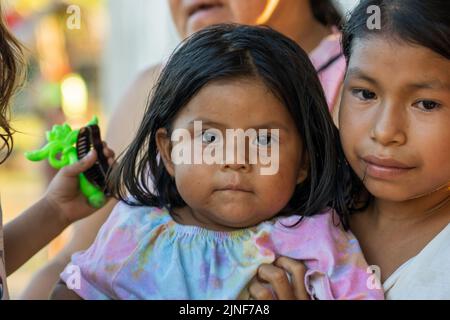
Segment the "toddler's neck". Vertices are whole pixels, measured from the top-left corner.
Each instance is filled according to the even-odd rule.
[[[254,225],[248,226],[244,226],[234,227],[214,221],[205,219],[200,215],[196,214],[194,210],[186,206],[182,208],[174,208],[171,212],[172,217],[175,222],[181,225],[186,225],[195,226],[206,229],[212,231],[226,232],[230,232],[247,229],[255,226]],[[260,223],[264,221],[260,221]]]

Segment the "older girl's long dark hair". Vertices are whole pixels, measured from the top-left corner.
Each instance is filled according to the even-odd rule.
[[[381,36],[395,40],[425,47],[431,50],[447,59],[450,59],[450,1],[444,0],[362,0],[352,12],[348,21],[344,26],[342,39],[343,51],[347,60],[351,58],[353,44],[358,39],[364,39],[375,36]],[[381,28],[372,30],[367,27],[367,20],[369,16],[366,9],[370,6],[376,6],[380,8],[381,16]]]
[[[20,45],[18,42],[9,31],[3,18],[3,13],[0,3],[0,145],[0,155],[1,153],[0,163],[4,162],[10,154],[12,150],[13,144],[12,136],[14,132],[9,123],[9,108],[11,99],[22,78],[21,74],[23,62],[22,57],[22,50]]]
[[[331,118],[321,84],[316,72],[307,55],[295,42],[270,28],[232,25],[218,25],[201,30],[184,41],[173,54],[162,72],[153,93],[142,122],[135,138],[112,174],[110,187],[116,197],[132,205],[144,205],[171,208],[181,207],[186,205],[179,193],[173,180],[158,157],[156,134],[158,129],[166,128],[170,134],[172,124],[178,112],[206,85],[217,80],[232,80],[242,78],[260,79],[289,111],[296,125],[309,159],[309,167],[307,180],[297,186],[291,199],[279,215],[299,214],[305,216],[310,216],[321,212],[329,206],[335,208],[346,225],[349,212],[347,204],[353,196],[347,192],[352,191],[350,177],[341,147],[338,132]]]

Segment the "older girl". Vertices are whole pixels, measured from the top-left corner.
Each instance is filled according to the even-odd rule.
[[[367,206],[364,210],[351,216],[350,227],[355,234],[369,263],[381,277],[387,299],[450,299],[450,195],[450,21],[448,17],[450,3],[445,0],[363,0],[356,8],[344,30],[343,45],[348,64],[340,113],[340,130],[343,147],[349,163],[369,192],[354,201],[362,201]],[[286,277],[280,281],[280,274],[285,275],[282,269],[302,271],[296,273],[300,277],[305,271],[304,267],[286,258],[276,266],[263,266],[250,290],[255,298],[273,298],[272,293],[260,284],[262,279],[272,283],[278,297],[284,297],[302,287],[301,282],[294,280],[295,286],[291,289]],[[368,7],[374,5],[381,9],[381,29],[367,29]]]

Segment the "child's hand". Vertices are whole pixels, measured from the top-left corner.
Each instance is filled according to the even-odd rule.
[[[310,298],[305,287],[305,280],[306,268],[302,262],[286,257],[280,257],[272,264],[263,264],[258,268],[257,275],[249,284],[250,299],[259,300],[309,300]],[[287,278],[289,273],[291,279]]]
[[[62,168],[53,179],[50,184],[43,200],[57,213],[62,222],[68,225],[93,213],[96,209],[89,205],[88,201],[84,195],[80,192],[78,175],[93,166],[97,159],[97,155],[95,150],[92,150],[88,155],[76,163],[72,165]],[[112,166],[114,162],[114,152],[104,143],[103,153],[108,160],[109,165]]]

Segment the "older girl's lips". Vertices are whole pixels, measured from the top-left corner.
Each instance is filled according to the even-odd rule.
[[[375,156],[367,156],[362,158],[363,161],[366,165],[366,174],[369,176],[380,179],[388,180],[397,178],[415,168],[411,166],[399,161],[392,158],[382,158]]]

